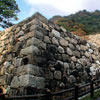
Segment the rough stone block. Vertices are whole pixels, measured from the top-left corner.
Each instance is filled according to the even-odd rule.
[[[60,38],[60,33],[54,29],[52,31],[53,35],[57,38]]]
[[[60,80],[62,77],[61,71],[56,70],[54,73],[54,78]]]
[[[31,54],[38,55],[40,53],[39,49],[35,46],[31,45],[33,46],[26,47],[25,49],[21,49],[20,55],[21,54],[22,55],[26,55]]]
[[[58,41],[54,36],[52,39],[52,43],[56,45],[59,45]]]
[[[26,64],[28,65],[25,65],[18,67],[17,71],[17,75],[23,75],[27,74],[39,76],[41,75],[39,68],[40,67],[30,64]]]
[[[59,40],[61,46],[68,46],[68,42],[64,39],[63,38]]]
[[[40,40],[34,37],[33,37],[28,40],[27,41],[27,46],[33,45],[38,47],[39,48],[46,49],[46,44],[44,43]]]
[[[23,87],[31,86],[35,88],[42,89],[45,87],[45,79],[42,77],[36,77],[32,75],[26,74],[28,75],[23,75],[18,77],[16,76],[14,77],[11,83],[11,88],[16,88],[24,86]]]
[[[6,79],[7,79],[7,75],[2,75],[4,76],[0,76],[0,84],[7,84]]]
[[[58,48],[59,53],[64,53],[64,49],[60,46]]]

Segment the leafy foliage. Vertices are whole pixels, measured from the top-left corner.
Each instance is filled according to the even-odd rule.
[[[93,11],[95,12],[91,12],[84,10],[82,11],[80,11],[75,14],[74,14],[67,16],[62,17],[62,18],[57,21],[57,24],[62,26],[68,30],[72,32],[77,32],[77,30],[81,30],[82,31],[82,35],[83,33],[88,35],[88,34],[100,32],[100,11],[98,10]]]
[[[17,20],[18,18],[17,19],[17,14],[20,10],[19,11],[18,5],[17,5],[15,0],[0,0],[0,26],[4,28],[14,25],[13,24],[11,21],[13,20]]]

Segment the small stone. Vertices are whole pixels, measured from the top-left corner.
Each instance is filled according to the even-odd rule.
[[[80,58],[82,59],[78,59],[78,63],[79,63],[84,66],[86,65],[88,61],[87,60],[86,58]]]
[[[70,55],[72,55],[72,50],[71,49],[67,47],[66,51],[68,55],[72,56]]]
[[[70,42],[71,42],[71,38],[69,37],[65,37],[65,40],[69,41]]]
[[[15,34],[19,32],[20,31],[20,27],[17,27],[15,33]]]
[[[8,39],[5,40],[5,45],[8,45],[10,43]]]
[[[93,65],[91,68],[90,66],[90,70],[92,75],[96,75],[96,69]]]
[[[11,45],[14,45],[16,43],[15,36],[13,35],[11,36],[9,41]]]
[[[75,50],[75,46],[74,45],[69,43],[70,44],[68,44],[70,49],[73,50]]]
[[[66,46],[64,47],[68,46],[68,42],[64,39],[63,38],[59,40],[59,42],[61,46]]]
[[[83,45],[81,45],[80,48],[80,50],[84,51],[88,50],[88,47]]]
[[[38,31],[35,31],[34,37],[39,38],[37,39],[43,40],[44,35]]]
[[[55,37],[59,39],[60,37],[60,33],[54,29],[53,28],[52,33],[53,33]]]
[[[76,40],[72,38],[70,41],[71,43],[76,45],[77,44],[77,40]]]
[[[52,67],[49,69],[54,72],[56,70],[54,69],[56,68]]]
[[[77,62],[77,58],[74,56],[72,57],[71,58],[71,59],[73,62]]]
[[[0,47],[3,47],[4,49],[5,45],[5,41],[3,40],[4,41],[0,41],[1,43],[0,42]],[[11,38],[10,37],[10,39],[11,39]]]
[[[50,31],[49,27],[44,23],[43,22],[43,27],[48,31]]]
[[[63,62],[59,60],[57,60],[54,67],[55,67],[56,70],[64,71],[62,70],[64,69]]]
[[[53,54],[50,55],[57,53],[57,47],[54,45],[48,45],[47,48],[48,52]]]
[[[57,71],[57,69],[54,73],[54,78],[60,80],[62,77],[61,71]]]
[[[90,44],[89,43],[85,44],[89,47],[87,48],[90,48]]]
[[[73,56],[75,56],[79,58],[81,57],[79,56],[81,56],[79,51],[73,51]]]
[[[60,27],[63,32],[66,32],[66,29],[62,27]]]
[[[58,41],[54,36],[52,39],[52,43],[56,45],[59,45]]]
[[[7,55],[7,61],[11,61],[13,58],[11,54]]]
[[[44,36],[44,42],[47,43],[51,43],[51,42],[48,36]]]
[[[17,33],[17,37],[16,35],[17,38],[24,35],[24,32],[23,31],[19,31],[21,32]]]
[[[4,56],[0,56],[0,63],[1,63],[5,60]]]
[[[58,48],[58,52],[60,53],[64,53],[64,49],[60,46]]]
[[[48,72],[44,72],[46,73],[44,74],[46,79],[53,79],[53,73],[49,71],[46,71]]]
[[[100,61],[97,60],[96,63],[100,65]]]
[[[62,55],[60,54],[55,54],[55,58],[58,60],[62,60]]]
[[[96,56],[92,54],[92,58],[95,60],[96,60]]]
[[[84,69],[83,74],[85,79],[87,79],[88,78],[88,74]]]
[[[17,57],[13,59],[13,65],[17,67],[21,66],[22,62],[22,58],[17,58]]]
[[[71,84],[76,82],[76,80],[74,76],[72,75],[70,75],[69,78],[69,83]]]
[[[86,51],[85,54],[85,56],[89,58],[91,55],[90,53]]]
[[[71,75],[75,76],[73,77],[78,77],[79,75],[79,74],[78,70],[74,69],[71,73]]]
[[[62,88],[66,86],[65,85],[62,81],[59,86]]]
[[[13,47],[13,52],[16,52],[20,50],[23,44],[21,43],[23,42],[17,42],[15,45],[15,47]]]
[[[83,70],[82,65],[78,63],[76,63],[76,67],[81,73]]]
[[[65,71],[70,68],[68,63],[64,62],[64,69]]]
[[[6,79],[7,81],[7,75],[2,75],[4,76],[0,76],[0,83],[5,84],[7,84]]]
[[[3,67],[1,67],[0,72],[0,76],[5,75],[5,68]]]
[[[79,41],[80,44],[85,45],[86,45],[87,41],[81,38]]]
[[[29,33],[25,34],[21,41],[26,40],[33,37],[35,33],[35,31],[31,31],[33,32],[27,32]]]
[[[4,63],[4,67],[7,68],[11,65],[11,63],[7,61],[5,62]]]
[[[27,27],[26,23],[22,28],[22,30],[25,30]]]
[[[12,52],[16,47],[14,49],[14,46],[10,45],[8,45],[8,52]]]
[[[32,31],[38,28],[40,26],[38,25],[34,24],[30,27],[30,31]]]
[[[1,48],[0,49],[0,53],[2,53],[4,49],[3,47]]]
[[[99,54],[97,49],[95,49],[94,52],[94,53],[97,57]]]
[[[7,69],[7,73],[13,74],[11,73],[15,70],[12,70],[16,67],[12,65],[8,67],[10,68]]]
[[[62,57],[63,61],[67,61],[65,62],[70,61],[70,57],[68,55],[64,54],[62,54]]]
[[[93,51],[92,48],[91,50],[90,48],[89,51],[92,55]]]
[[[80,46],[78,45],[76,45],[77,50],[81,51],[80,50]]]
[[[53,38],[53,33],[49,32],[49,37],[52,38]]]

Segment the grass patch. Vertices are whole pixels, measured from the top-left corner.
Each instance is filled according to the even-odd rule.
[[[81,99],[79,100],[97,100],[98,97],[100,97],[100,90],[98,90],[94,92],[94,97],[92,98],[91,99],[90,95],[88,95],[85,97],[84,97]]]

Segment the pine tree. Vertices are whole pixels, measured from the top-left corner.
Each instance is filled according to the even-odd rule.
[[[0,0],[0,27],[6,28],[13,25],[14,24],[10,21],[12,21],[19,19],[17,18],[17,14],[20,10],[19,11],[18,5],[17,5],[15,0]]]

